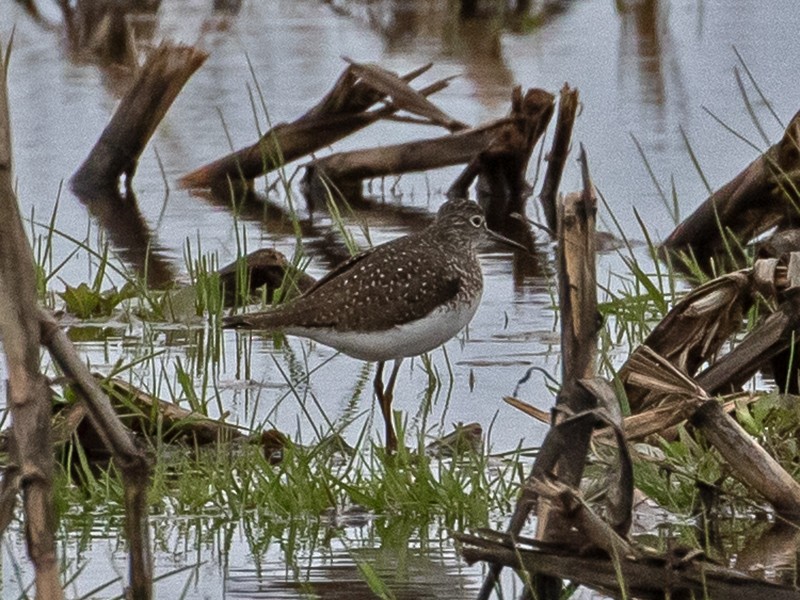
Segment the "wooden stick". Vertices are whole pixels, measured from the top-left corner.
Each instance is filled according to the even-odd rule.
[[[130,589],[131,597],[140,600],[147,600],[152,597],[152,560],[149,536],[147,491],[149,483],[149,464],[146,457],[136,446],[128,431],[122,424],[113,409],[110,401],[75,350],[67,336],[49,312],[41,310],[38,316],[41,332],[42,344],[46,346],[63,373],[75,382],[75,387],[90,407],[91,417],[104,441],[111,452],[123,478],[126,514],[125,529],[129,545]]]
[[[505,118],[491,122],[479,127],[436,138],[354,151],[337,153],[310,163],[303,179],[304,185],[309,189],[315,185],[315,181],[321,179],[327,182],[354,181],[383,176],[438,168],[467,162],[482,148],[495,138],[508,123]]]
[[[478,560],[504,565],[533,574],[544,574],[554,578],[564,578],[600,591],[604,596],[642,598],[723,598],[727,600],[797,600],[797,591],[793,585],[784,585],[755,578],[739,570],[721,566],[705,557],[702,552],[678,557],[674,551],[663,554],[648,553],[644,558],[630,558],[626,556],[585,553],[582,547],[544,544],[540,541],[483,531],[478,535],[456,534],[460,553],[470,565]],[[623,585],[628,589],[628,595],[622,592]]]
[[[566,82],[560,92],[555,132],[550,151],[547,156],[547,167],[539,197],[544,213],[547,226],[551,231],[555,232],[557,228],[557,221],[556,202],[561,180],[569,152],[573,127],[577,114],[579,103],[579,95],[577,90],[570,88]]]
[[[7,402],[12,419],[9,466],[5,469],[0,496],[0,525],[4,531],[11,519],[18,490],[23,492],[27,549],[35,571],[36,599],[63,599],[55,541],[55,521],[52,484],[54,462],[52,453],[50,416],[51,408],[50,392],[45,377],[39,372],[39,330],[34,257],[24,231],[14,190],[9,108],[8,102],[6,53],[0,49],[0,330],[8,373]]]
[[[585,150],[582,146],[580,155],[584,188],[582,193],[569,193],[559,205],[558,234],[558,274],[561,314],[562,388],[557,399],[557,405],[574,414],[594,408],[594,398],[578,383],[580,379],[591,379],[595,374],[598,321],[596,289],[595,242],[596,195],[589,173]],[[587,424],[575,434],[559,461],[556,472],[560,481],[577,489],[582,478],[594,424]],[[557,540],[568,534],[571,525],[548,505],[541,504],[537,514],[537,537],[546,541]],[[559,598],[563,582],[556,578],[541,577],[535,581],[537,595],[542,598]]]
[[[584,190],[580,193],[568,194],[560,204],[559,227],[559,295],[561,307],[563,371],[562,388],[557,400],[560,415],[544,442],[527,481],[531,482],[540,478],[544,472],[556,471],[560,482],[577,489],[581,479],[593,430],[597,421],[590,411],[595,405],[594,396],[578,382],[595,376],[596,340],[598,326],[595,269],[595,230],[596,196],[589,172],[585,151],[581,147],[581,155]],[[552,511],[548,505],[540,504],[537,518],[537,537],[547,542],[557,540],[568,532],[570,525]],[[508,533],[513,537],[519,534],[534,504],[531,494],[523,492],[518,500],[508,527]],[[544,577],[535,581],[537,598],[558,598],[561,588],[560,580]],[[478,595],[478,600],[487,600],[497,581],[503,565],[493,563]],[[569,444],[565,443],[564,425],[569,425]],[[575,415],[565,419],[564,414]]]
[[[126,187],[130,190],[140,155],[157,126],[188,79],[205,61],[207,54],[190,46],[176,45],[164,43],[150,54],[139,75],[118,106],[116,111],[87,158],[71,179],[72,189],[81,197],[90,197],[99,193],[104,196],[108,190],[117,191],[119,178],[124,174],[126,179]]]
[[[734,477],[763,496],[781,515],[796,518],[800,515],[800,484],[729,415],[723,411],[722,404],[715,400],[708,400],[696,411],[691,420],[693,424],[699,427],[705,437],[720,453],[728,465]]]

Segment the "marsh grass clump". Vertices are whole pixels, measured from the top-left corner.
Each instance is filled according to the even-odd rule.
[[[249,523],[336,520],[342,515],[360,514],[367,519],[403,519],[421,530],[433,526],[450,530],[486,526],[491,515],[507,511],[516,494],[516,487],[508,483],[521,468],[512,458],[500,461],[480,453],[468,452],[444,459],[427,456],[421,436],[418,450],[403,449],[390,458],[364,434],[358,447],[351,449],[341,444],[327,443],[305,446],[288,442],[283,449],[280,462],[272,464],[259,445],[251,440],[217,444],[205,447],[165,444],[152,440],[153,476],[149,494],[153,517],[174,514],[203,516],[245,521]],[[74,443],[64,452],[58,484],[59,513],[68,520],[77,505],[85,510],[122,514],[123,492],[114,464],[92,465],[79,443]]]

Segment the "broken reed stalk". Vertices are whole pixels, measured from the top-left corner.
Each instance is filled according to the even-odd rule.
[[[597,308],[595,264],[595,241],[596,197],[589,171],[585,150],[582,146],[580,155],[584,188],[582,192],[568,194],[559,205],[559,233],[558,268],[562,331],[561,337],[562,357],[562,388],[557,399],[557,408],[563,408],[543,443],[527,481],[535,481],[547,472],[555,472],[560,482],[574,488],[579,487],[591,438],[597,419],[590,411],[595,407],[595,398],[578,380],[594,378],[599,322]],[[550,509],[545,502],[539,505],[537,537],[545,541],[556,540],[569,530],[570,524]],[[519,534],[534,503],[530,494],[523,490],[508,526],[508,534],[513,538]],[[543,576],[535,579],[537,598],[550,599],[560,597],[561,580]],[[488,600],[498,580],[502,565],[493,563],[478,595],[478,600]],[[563,426],[569,426],[568,436]],[[576,415],[564,419],[565,414]]]
[[[671,352],[668,357],[644,345],[634,353],[620,372],[630,398],[647,397],[649,405],[665,403],[666,415],[662,422],[666,427],[685,416],[700,430],[703,435],[721,454],[733,476],[770,502],[778,513],[794,518],[800,515],[800,486],[724,409],[721,403],[710,396],[736,391],[774,356],[788,348],[800,332],[800,288],[792,287],[783,294],[784,300],[777,310],[761,322],[732,350],[692,381],[685,373],[687,361],[711,360],[711,355],[722,342],[718,335],[730,336],[729,311],[741,322],[743,286],[752,279],[742,271],[713,281],[693,291],[672,310],[657,328],[667,321],[679,328],[682,314],[687,318],[682,329],[683,349],[672,340],[667,346]],[[668,396],[674,396],[669,387],[663,387],[666,375],[672,368],[698,390],[677,401],[668,400]],[[643,370],[641,359],[649,354],[667,364],[658,370]],[[796,273],[798,260],[791,260],[787,273],[790,282],[800,280],[800,273]],[[642,389],[648,390],[646,396],[639,393]],[[701,353],[693,358],[686,358],[697,352]],[[700,315],[706,322],[697,322]]]
[[[599,321],[597,306],[595,253],[597,199],[589,171],[585,149],[581,145],[580,158],[584,188],[582,192],[567,194],[559,204],[558,227],[558,274],[561,317],[562,387],[557,398],[557,408],[565,408],[567,413],[577,414],[595,407],[594,399],[577,381],[581,379],[589,379],[595,377],[595,367]],[[559,461],[556,470],[560,482],[575,488],[579,487],[586,461],[594,425],[587,421],[584,427],[577,431]],[[547,541],[556,540],[568,533],[571,525],[547,503],[539,504],[537,524],[537,538]],[[535,580],[539,597],[545,599],[560,598],[562,581],[544,576]]]
[[[92,417],[102,430],[123,475],[126,503],[126,528],[130,546],[131,576],[130,599],[149,600],[152,596],[152,563],[148,531],[147,492],[149,468],[145,457],[137,448],[111,408],[108,399],[100,392],[85,365],[51,315],[37,306],[34,258],[24,233],[12,184],[8,110],[4,75],[0,87],[0,228],[0,327],[9,373],[9,404],[12,417],[12,466],[6,469],[0,503],[0,521],[4,529],[10,520],[17,486],[23,490],[26,516],[26,535],[30,555],[36,570],[36,598],[49,599],[63,598],[55,549],[52,492],[53,457],[51,439],[51,420],[52,406],[48,384],[38,369],[40,344],[46,344],[64,373],[77,381],[92,410]],[[2,72],[6,72],[0,57]]]
[[[114,114],[87,158],[71,178],[72,189],[82,198],[106,194],[109,190],[117,191],[120,177],[125,174],[126,189],[130,191],[140,155],[161,120],[188,79],[205,61],[207,54],[190,46],[164,43],[151,52],[133,84],[121,101]]]
[[[49,312],[42,310],[37,314],[42,333],[42,341],[63,373],[73,382],[75,388],[89,406],[92,422],[112,455],[115,464],[120,471],[124,488],[125,516],[125,529],[129,547],[130,586],[128,590],[129,597],[138,600],[149,600],[152,596],[152,560],[148,518],[148,492],[150,467],[146,456],[135,444],[129,432],[124,426],[115,412],[108,397],[91,374],[69,339]]]
[[[700,429],[704,437],[723,457],[732,475],[750,489],[755,490],[769,502],[780,515],[796,519],[800,514],[800,484],[724,410],[720,402],[712,399],[704,403],[692,416],[691,422]]]
[[[319,103],[293,122],[279,124],[272,127],[254,144],[234,152],[201,167],[181,177],[179,184],[185,188],[227,188],[229,182],[248,182],[299,158],[326,147],[395,112],[399,108],[392,104],[380,109],[367,112],[370,107],[385,98],[385,93],[376,90],[355,74],[352,67],[347,67],[329,92]],[[433,66],[428,64],[399,78],[407,84]],[[442,80],[419,92],[423,97],[445,88],[448,80]]]
[[[547,166],[539,198],[545,217],[547,227],[554,233],[557,229],[557,212],[556,207],[557,197],[563,173],[569,153],[573,129],[579,106],[579,91],[571,88],[565,83],[560,92],[555,131],[550,150],[546,158]]]
[[[725,342],[741,328],[743,316],[753,303],[753,279],[751,270],[743,270],[724,275],[693,289],[677,302],[650,333],[642,344],[690,376],[694,376],[701,365],[707,361],[711,361]],[[626,386],[626,394],[632,413],[638,413],[649,408],[664,396],[650,386]],[[620,380],[626,384],[634,356],[633,354],[619,371]]]
[[[34,566],[36,598],[43,600],[58,600],[64,597],[59,575],[59,562],[56,554],[55,535],[55,521],[52,486],[54,463],[51,441],[51,398],[46,379],[39,370],[39,330],[34,257],[25,235],[14,189],[10,121],[7,91],[7,56],[0,47],[0,330],[8,373],[7,402],[11,415],[10,462],[4,473],[0,493],[0,532],[6,529],[12,518],[18,492],[22,491],[25,516],[24,522],[28,554]]]
[[[715,257],[726,254],[735,260],[741,258],[737,253],[737,249],[744,246],[755,237],[775,226],[797,222],[800,178],[800,111],[789,123],[781,140],[772,146],[733,179],[715,192],[671,233],[662,246],[662,250],[674,252],[692,256],[705,269],[709,269],[711,260]]]
[[[691,419],[727,461],[735,477],[765,497],[778,512],[795,517],[800,515],[800,485],[759,445],[715,402],[703,405]],[[737,387],[754,375],[757,370],[771,358],[790,346],[800,333],[800,288],[793,288],[786,293],[786,298],[777,311],[769,316],[750,333],[729,353],[696,378],[697,383],[711,394],[724,393],[733,387]]]

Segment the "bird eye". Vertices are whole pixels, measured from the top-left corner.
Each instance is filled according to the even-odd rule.
[[[470,224],[477,228],[482,226],[485,220],[483,216],[477,215],[473,215],[469,220]]]

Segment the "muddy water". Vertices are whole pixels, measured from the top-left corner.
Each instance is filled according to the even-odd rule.
[[[512,84],[557,91],[565,81],[580,90],[583,106],[574,137],[586,147],[594,180],[628,237],[643,239],[634,209],[657,240],[668,234],[674,223],[670,205],[673,189],[684,217],[707,192],[686,148],[689,140],[710,186],[719,187],[757,155],[757,150],[716,123],[709,111],[759,148],[767,146],[748,114],[734,76],[738,50],[783,123],[798,109],[800,62],[793,60],[799,16],[793,3],[742,0],[733,5],[715,2],[641,0],[622,10],[609,1],[550,2],[540,18],[510,28],[491,16],[461,23],[446,1],[320,2],[313,0],[245,1],[237,13],[214,13],[206,1],[175,0],[162,7],[152,38],[197,43],[211,54],[174,103],[143,156],[134,183],[139,207],[117,219],[138,218],[145,224],[169,269],[185,279],[184,246],[218,255],[222,265],[236,256],[236,227],[230,211],[176,188],[177,177],[235,147],[251,143],[268,121],[259,107],[254,113],[249,95],[260,88],[273,123],[295,118],[324,95],[344,66],[341,55],[403,72],[430,61],[436,63],[429,78],[459,75],[435,100],[443,109],[464,122],[477,123],[506,113]],[[428,376],[419,360],[408,363],[401,373],[395,406],[409,414],[409,428],[435,434],[457,421],[493,423],[491,445],[497,451],[540,441],[544,428],[520,418],[501,402],[535,366],[558,377],[559,361],[549,250],[543,242],[539,274],[520,278],[508,255],[494,251],[483,255],[486,288],[483,303],[468,332],[430,355],[440,384],[431,395],[425,392]],[[5,42],[16,25],[9,81],[18,192],[23,214],[47,222],[58,198],[56,226],[64,234],[99,245],[101,212],[90,212],[62,186],[91,148],[116,105],[123,76],[68,57],[60,34],[37,26],[12,0],[0,0],[0,35]],[[358,385],[368,375],[361,363],[298,339],[276,351],[271,339],[254,337],[249,383],[237,376],[236,337],[225,333],[223,367],[206,388],[212,414],[218,406],[241,424],[266,424],[313,440],[312,422],[356,416],[344,435],[355,438],[370,416],[371,399]],[[232,564],[219,561],[215,550],[201,545],[198,558],[216,566],[198,570],[188,597],[255,597],[256,588],[234,594],[226,585],[250,586],[246,545],[243,541]],[[209,332],[175,325],[157,334],[154,344],[168,348],[154,367],[172,376],[178,358],[201,389],[207,369],[202,357]],[[434,211],[458,168],[383,182],[394,191],[382,202]],[[80,348],[99,371],[140,356],[139,325],[119,322],[100,339],[83,343]],[[338,150],[412,139],[441,132],[394,123],[372,127],[337,146]],[[251,248],[271,245],[291,256],[296,242],[291,234],[248,218],[240,222]],[[406,233],[410,228],[374,210],[350,221],[354,229],[366,224],[375,243]],[[56,291],[93,275],[86,252],[77,252],[51,282]],[[554,402],[541,373],[535,370],[518,394],[545,410]],[[779,137],[782,127],[746,81],[756,115],[771,142]],[[610,253],[600,259],[600,281],[614,288],[627,273],[620,260]],[[95,539],[86,551],[97,563],[119,566],[112,546]],[[143,371],[134,380],[166,398],[171,383]],[[298,398],[288,394],[285,374],[315,370],[307,385],[300,377]],[[53,262],[58,264],[75,249],[74,242],[56,235]],[[330,266],[309,241],[310,271],[319,276]],[[562,185],[567,191],[580,186],[578,166],[571,162]],[[131,254],[123,239],[111,237],[112,248],[124,261]],[[657,181],[652,180],[633,138],[637,139]],[[601,208],[600,219],[611,228],[608,210]],[[285,206],[286,198],[273,192],[270,199]],[[298,192],[294,200],[303,216],[304,204]],[[157,562],[168,571],[166,554]],[[539,217],[533,202],[528,215]]]

